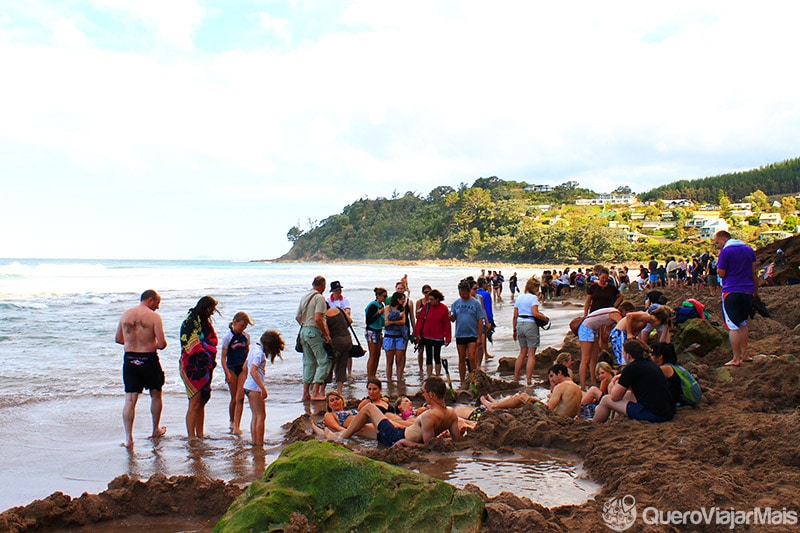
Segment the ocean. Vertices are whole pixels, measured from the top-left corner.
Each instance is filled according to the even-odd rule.
[[[167,475],[196,474],[243,482],[257,478],[277,452],[269,447],[280,445],[285,424],[309,409],[301,401],[301,356],[292,349],[298,328],[294,318],[298,303],[316,275],[340,281],[351,304],[355,327],[363,344],[364,308],[373,298],[373,287],[383,286],[391,293],[396,281],[407,274],[413,300],[419,299],[424,282],[444,292],[446,305],[458,297],[456,285],[465,275],[479,276],[479,268],[431,265],[347,264],[192,261],[0,259],[0,480],[0,509],[23,504],[59,490],[76,497],[84,491],[99,492],[118,474],[146,477],[158,471]],[[256,323],[247,329],[254,341],[268,328],[280,331],[288,345],[282,359],[267,368],[267,444],[265,452],[253,451],[248,443],[250,412],[246,406],[243,419],[244,439],[227,435],[227,389],[222,371],[215,371],[212,398],[206,409],[206,428],[209,438],[201,444],[188,442],[183,418],[186,406],[185,390],[178,371],[180,325],[188,310],[204,295],[211,295],[221,303],[214,324],[220,339],[236,311],[246,311]],[[147,392],[140,398],[134,427],[135,449],[131,454],[119,446],[124,437],[120,415],[124,397],[121,374],[123,348],[113,340],[121,312],[138,304],[140,292],[153,288],[162,296],[160,310],[169,346],[159,354],[165,373],[163,424],[168,426],[167,437],[154,444],[146,438],[151,429]],[[506,300],[495,307],[497,330],[491,350],[497,356],[516,356],[518,348],[511,338],[512,311],[505,285]],[[541,349],[560,345],[573,309],[547,308],[554,326],[543,334]],[[366,357],[354,361],[354,380],[344,389],[347,397],[365,396]],[[409,350],[406,381],[410,392],[417,392],[422,376],[417,373],[416,355]],[[454,343],[442,353],[457,369]],[[522,283],[538,270],[520,269],[517,274]],[[497,365],[492,360],[483,367],[490,374]],[[386,385],[383,392],[397,392]],[[384,373],[382,358],[379,377]]]

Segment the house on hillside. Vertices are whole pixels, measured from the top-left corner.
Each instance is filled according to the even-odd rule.
[[[692,219],[686,221],[684,224],[685,227],[690,227],[699,228],[704,226],[707,221],[711,221],[716,220],[720,218],[720,210],[706,210],[702,211],[694,211],[692,215]]]
[[[623,231],[628,232],[630,231],[630,227],[628,224],[624,224],[617,221],[611,220],[609,221],[608,222],[608,227],[613,229],[617,229]]]
[[[789,232],[781,231],[764,231],[759,234],[759,239],[762,240],[770,237],[774,237],[774,240],[778,240],[788,238],[793,236],[793,234]]]
[[[676,221],[652,220],[646,220],[642,222],[641,229],[643,233],[662,231],[666,229],[671,229],[676,227]]]
[[[553,188],[549,185],[532,185],[524,188],[525,191],[543,193],[552,192]]]
[[[596,205],[631,205],[637,202],[636,194],[623,194],[619,195],[615,194],[600,194],[593,198],[590,199],[582,198],[575,200],[575,205],[589,206]]]
[[[723,218],[719,218],[712,220],[706,220],[704,224],[700,228],[700,238],[706,238],[710,239],[719,231],[729,231],[730,227],[726,220]]]
[[[633,212],[635,213],[630,213],[630,217],[629,217],[631,221],[644,220],[644,219],[646,215],[644,212]]]
[[[666,209],[673,209],[677,207],[693,207],[693,202],[688,199],[673,199],[671,200],[661,200],[663,203]]]
[[[783,220],[780,213],[762,213],[759,217],[759,224],[763,224],[770,225],[774,226],[783,224]]]

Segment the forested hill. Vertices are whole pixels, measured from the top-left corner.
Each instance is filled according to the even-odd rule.
[[[650,201],[660,199],[674,199],[683,198],[702,203],[717,203],[720,191],[724,191],[733,202],[740,202],[746,196],[759,189],[768,196],[791,194],[800,191],[800,158],[792,159],[751,170],[694,180],[682,180],[658,187],[639,195],[640,201]]]
[[[570,181],[538,193],[527,183],[490,177],[477,179],[471,187],[463,183],[458,190],[445,186],[436,187],[425,198],[413,192],[375,199],[363,198],[345,207],[342,212],[319,222],[310,220],[305,228],[292,227],[286,236],[294,245],[280,260],[356,261],[361,260],[433,260],[448,259],[515,262],[582,262],[642,260],[653,254],[689,255],[702,245],[694,233],[684,231],[682,226],[663,234],[643,236],[637,232],[642,223],[631,219],[632,210],[626,207],[575,206],[577,198],[595,198],[596,192],[579,188],[578,182]],[[800,192],[800,162],[799,158],[745,172],[666,185],[640,195],[639,199],[689,198],[699,202],[717,203],[720,189],[728,194],[725,200],[740,201],[759,189],[768,195]],[[659,217],[659,207],[650,205],[646,214],[648,220]],[[758,224],[756,215],[756,225],[739,238],[757,238]],[[686,217],[686,212],[680,208],[675,213],[676,221]],[[619,187],[614,193],[631,193],[628,187]],[[640,239],[632,243],[631,231]]]

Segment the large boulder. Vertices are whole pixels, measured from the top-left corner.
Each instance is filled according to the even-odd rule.
[[[703,357],[716,348],[722,345],[728,338],[726,331],[720,327],[716,327],[708,320],[697,318],[690,319],[678,326],[677,334],[674,336],[673,341],[677,353],[680,354],[693,344],[697,343],[700,346],[690,352],[695,356]]]
[[[329,532],[369,531],[374,532],[425,531],[480,531],[485,504],[482,499],[429,476],[363,457],[338,444],[320,441],[304,441],[289,445],[268,468],[260,481],[255,481],[231,506],[214,528],[214,532],[271,531],[283,530],[299,520],[306,521],[311,529]]]

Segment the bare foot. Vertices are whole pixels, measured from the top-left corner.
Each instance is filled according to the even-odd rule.
[[[123,447],[124,447],[130,451],[132,451],[134,443],[133,440],[129,440],[129,441],[121,443],[120,445]]]
[[[167,430],[166,426],[162,426],[153,432],[153,434],[148,438],[155,439],[164,436]]]
[[[310,401],[325,401],[325,396],[318,396],[320,397],[315,396],[311,396],[310,399]]]
[[[752,362],[755,360],[751,357],[747,356],[748,357],[742,357],[742,361],[745,362]]]
[[[486,396],[481,396],[480,399],[481,404],[489,410],[492,410],[492,404],[493,400],[490,395],[487,394]]]
[[[306,402],[304,401],[308,401],[312,398],[308,395],[303,395],[301,399],[301,401]]]
[[[240,436],[244,433],[242,429],[241,428],[238,428],[231,430],[231,432],[233,435]]]
[[[324,430],[324,435],[326,439],[331,440],[343,440],[340,434],[331,430],[326,427]]]
[[[326,435],[325,431],[314,423],[313,422],[310,424],[312,430],[317,436],[325,438],[327,436]]]
[[[724,366],[733,367],[738,367],[740,366],[740,362],[737,362],[733,360],[731,360],[724,364]]]

